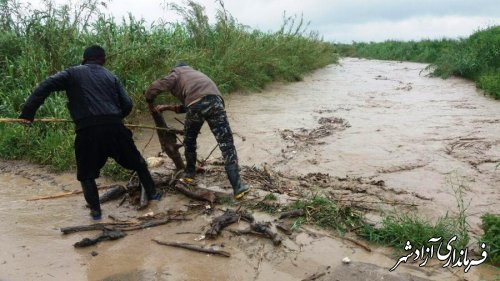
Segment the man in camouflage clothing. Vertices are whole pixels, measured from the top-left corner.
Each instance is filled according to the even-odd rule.
[[[187,113],[185,122],[184,143],[186,163],[185,176],[188,179],[193,179],[196,171],[196,159],[197,137],[205,120],[209,124],[210,128],[218,143],[222,153],[228,178],[232,186],[235,199],[241,199],[250,189],[242,183],[240,178],[237,154],[234,144],[231,129],[229,125],[221,94],[214,82],[204,74],[183,63],[179,63],[171,70],[170,74],[152,83],[145,92],[145,97],[151,111],[161,112],[167,110],[173,111],[177,113]],[[163,105],[153,106],[154,99],[159,93],[164,91],[168,91],[182,102],[182,105]]]

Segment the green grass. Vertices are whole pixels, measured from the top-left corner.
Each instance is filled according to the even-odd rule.
[[[500,267],[500,215],[496,214],[486,214],[481,217],[484,234],[480,239],[480,242],[484,242],[487,246],[488,254],[488,260],[493,264]]]
[[[452,218],[446,217],[440,219],[436,222],[432,223],[425,219],[415,215],[404,214],[402,215],[390,215],[384,218],[380,226],[376,227],[366,224],[358,230],[358,235],[371,242],[392,246],[398,249],[403,249],[407,241],[411,241],[412,245],[419,247],[430,245],[428,241],[431,238],[435,238],[442,237],[445,242],[457,234],[456,229],[456,224]],[[454,244],[455,247],[462,248],[466,246],[468,242],[468,237],[457,236],[457,240]]]
[[[109,159],[101,171],[101,175],[110,178],[114,180],[129,181],[132,176],[133,171],[128,170],[122,167],[113,160]]]
[[[338,44],[337,49],[343,56],[359,57],[375,59],[409,61],[431,63],[434,69],[434,75],[446,78],[452,75],[460,76],[475,81],[477,86],[496,99],[500,99],[500,26],[493,26],[483,30],[479,30],[467,38],[454,40],[450,39],[413,41],[406,42],[398,41],[389,41],[378,43],[368,43]]]
[[[269,193],[261,200],[254,204],[251,204],[247,206],[251,209],[258,210],[263,212],[275,215],[279,213],[283,208],[284,207],[277,202],[276,203],[277,197],[274,193]]]
[[[216,82],[222,92],[227,94],[236,91],[258,91],[270,82],[278,80],[299,81],[306,73],[337,61],[334,45],[323,41],[319,36],[304,29],[303,20],[291,17],[284,18],[283,28],[275,32],[264,32],[247,28],[228,13],[221,2],[215,20],[209,22],[203,7],[190,0],[183,6],[172,6],[184,19],[178,23],[167,23],[157,22],[148,27],[142,19],[135,18],[132,14],[123,19],[116,20],[104,12],[101,0],[87,0],[75,6],[48,5],[36,11],[13,0],[0,1],[0,102],[0,117],[16,118],[24,102],[35,86],[48,76],[66,68],[80,63],[83,51],[88,45],[101,44],[107,51],[106,67],[118,75],[135,103],[130,120],[135,120],[146,108],[142,93],[151,82],[167,74],[176,62],[181,60],[204,72]],[[0,157],[6,159],[23,159],[52,166],[57,170],[69,170],[75,167],[72,144],[74,138],[72,126],[68,124],[37,124],[30,128],[23,128],[14,124],[0,124]],[[37,117],[69,118],[64,93],[53,93],[37,113]],[[159,99],[165,102],[174,101],[167,93]],[[114,171],[113,166],[106,171]]]
[[[288,206],[288,210],[301,209],[305,211],[306,216],[295,221],[295,225],[299,225],[303,223],[307,223],[319,226],[323,228],[336,231],[340,233],[345,233],[362,224],[362,215],[358,212],[350,207],[341,205],[334,201],[322,196],[316,195],[311,198],[297,201]]]

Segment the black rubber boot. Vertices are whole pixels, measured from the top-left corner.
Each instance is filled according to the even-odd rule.
[[[196,174],[196,153],[188,152],[189,153],[185,153],[186,163],[186,167],[184,171],[184,176],[185,178],[194,179]]]
[[[234,198],[238,200],[242,198],[245,194],[249,192],[250,188],[245,185],[241,181],[239,173],[239,169],[238,164],[232,164],[225,167],[227,175],[233,189]]]
[[[84,196],[87,203],[90,208],[90,214],[93,220],[100,220],[102,216],[101,208],[100,207],[99,196],[97,187],[96,183],[94,179],[88,179],[80,182],[81,184]]]
[[[154,182],[150,173],[146,165],[144,165],[141,169],[136,171],[140,181],[145,190],[148,200],[158,200],[161,198],[161,194],[157,192]]]

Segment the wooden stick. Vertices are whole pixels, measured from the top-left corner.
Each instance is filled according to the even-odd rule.
[[[291,211],[283,212],[281,213],[279,219],[292,218],[303,216],[305,215],[305,213],[303,209],[296,209]]]
[[[342,238],[340,239],[346,240],[353,243],[358,246],[364,249],[369,252],[372,252],[372,249],[365,244],[352,238],[340,236]]]
[[[115,223],[97,223],[89,225],[83,225],[79,226],[69,227],[62,228],[60,229],[63,234],[72,234],[72,233],[89,231],[98,230],[103,230],[107,228],[117,228],[121,226],[126,226],[136,224],[133,222],[119,222]]]
[[[174,119],[184,126],[185,125],[184,122],[183,122],[179,119],[176,117]]]
[[[233,233],[239,235],[251,234],[261,236],[267,238],[268,238],[272,241],[275,246],[277,246],[281,244],[282,240],[277,233],[274,233],[266,223],[251,223],[250,227],[249,229],[241,230],[229,230]]]
[[[133,128],[149,129],[156,130],[160,130],[165,131],[176,134],[183,135],[184,133],[182,130],[166,128],[162,128],[153,126],[138,124],[124,124],[126,127]]]
[[[215,193],[208,190],[200,190],[192,191],[188,189],[188,185],[182,181],[177,181],[180,183],[186,187],[184,187],[178,184],[175,184],[174,188],[179,192],[190,198],[200,201],[205,201],[213,205],[216,199],[216,197]]]
[[[73,122],[73,121],[66,119],[48,118],[40,118],[38,119],[34,119],[34,122]],[[9,118],[0,118],[0,123],[23,123],[27,121],[25,119]]]
[[[83,191],[81,190],[76,190],[72,191],[48,196],[44,196],[35,198],[28,199],[25,201],[33,201],[44,200],[61,198],[70,196],[83,193]],[[117,186],[115,185],[111,185],[107,186],[104,186],[98,187],[98,190],[103,190],[111,188]]]
[[[317,279],[326,275],[326,272],[321,272],[323,273],[316,273],[304,279],[301,280],[303,281],[313,281]]]
[[[143,222],[129,222],[129,221],[109,223],[98,223],[94,224],[77,226],[61,228],[61,232],[64,234],[69,234],[79,232],[98,230],[112,229],[116,230],[125,231],[131,231],[144,229],[158,226],[166,224],[172,221],[184,221],[189,219],[184,218],[172,217],[166,217],[164,218],[153,219]]]
[[[205,164],[210,157],[219,145],[217,143],[216,145],[209,154],[204,160],[200,161],[200,163],[202,166],[205,165]]]
[[[182,135],[183,135],[184,131],[175,129],[167,128],[162,128],[148,125],[138,124],[123,124],[127,127],[132,128],[138,128],[147,129],[158,130],[167,131],[171,133]],[[73,122],[73,121],[68,119],[48,118],[40,118],[38,119],[34,119],[33,122],[58,123]],[[25,119],[9,118],[0,118],[0,123],[26,123]]]
[[[223,256],[224,257],[229,257],[232,255],[228,252],[218,250],[211,248],[203,248],[199,246],[191,244],[186,243],[172,242],[167,242],[161,241],[154,239],[151,240],[157,243],[157,244],[174,247],[186,249],[199,252],[206,253]]]
[[[238,222],[241,218],[251,223],[255,220],[252,215],[248,213],[237,211],[231,209],[227,209],[224,214],[220,216],[213,219],[210,225],[210,228],[206,231],[205,235],[207,238],[214,239],[219,235],[224,228],[232,224]]]
[[[78,242],[73,245],[75,248],[81,248],[91,246],[96,244],[102,241],[111,240],[115,240],[120,239],[126,236],[127,234],[119,230],[108,230],[104,229],[102,234],[94,238],[85,238],[82,240]]]

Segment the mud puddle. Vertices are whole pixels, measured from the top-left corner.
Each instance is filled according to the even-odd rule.
[[[265,185],[266,180],[272,181],[268,191],[291,195],[319,190],[333,198],[342,199],[374,213],[397,210],[417,212],[433,219],[455,209],[456,204],[450,184],[467,183],[466,199],[471,201],[468,211],[473,232],[479,233],[479,215],[498,210],[500,206],[500,173],[494,169],[500,157],[499,104],[477,92],[472,84],[464,80],[428,78],[420,74],[425,65],[420,64],[344,59],[340,65],[327,67],[305,78],[303,82],[288,84],[274,84],[263,92],[249,95],[236,94],[226,98],[229,119],[234,132],[240,161],[244,167],[244,179],[251,184]],[[397,260],[390,249],[375,248],[369,253],[350,242],[335,238],[328,233],[308,228],[288,237],[278,249],[268,240],[250,236],[235,237],[226,232],[216,241],[196,241],[198,234],[176,234],[186,232],[201,233],[213,216],[199,214],[188,222],[178,222],[133,233],[119,241],[105,242],[87,249],[74,250],[72,244],[90,235],[83,233],[61,236],[59,227],[89,224],[82,195],[54,200],[25,202],[29,198],[80,189],[72,174],[54,175],[37,166],[14,162],[1,162],[0,194],[5,203],[0,207],[0,280],[302,280],[315,274],[322,275],[316,280],[392,280],[455,280],[464,277],[468,280],[491,280],[498,272],[488,266],[482,265],[464,276],[462,269],[442,269],[438,263],[421,268],[416,265],[403,265],[394,273],[387,273]],[[112,202],[104,205],[104,212],[120,219],[163,210],[185,210],[191,202],[182,196],[170,195],[151,210],[138,211]],[[232,255],[230,259],[159,246],[150,241],[154,239],[204,243],[228,249]],[[160,150],[156,137],[151,131],[136,132],[139,149],[147,156],[155,156]],[[199,139],[199,159],[206,159],[216,143],[205,125]],[[228,183],[220,178],[220,191],[228,192]],[[221,154],[216,150],[210,158],[214,163]],[[169,124],[182,127],[168,114]],[[354,261],[348,265],[342,264],[344,256]],[[268,178],[261,173],[265,169],[271,173]],[[366,202],[391,202],[395,204],[379,204]],[[200,182],[210,187],[214,182]],[[259,192],[250,195],[259,198]],[[216,175],[218,167],[211,169]],[[264,220],[272,219],[260,214]]]

